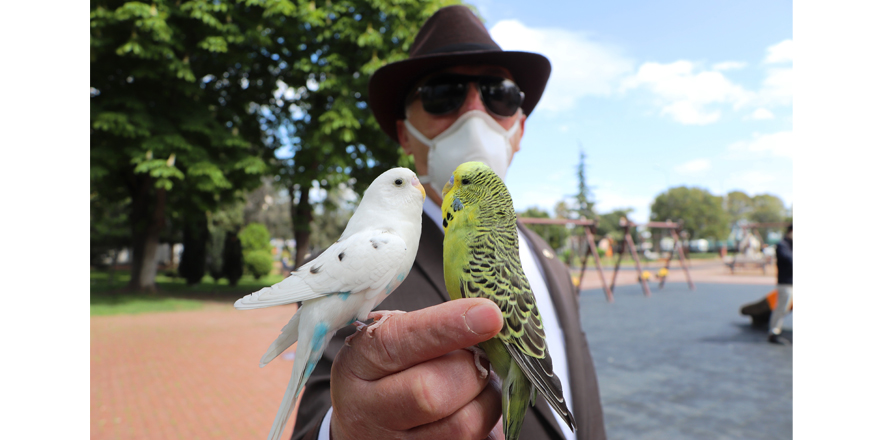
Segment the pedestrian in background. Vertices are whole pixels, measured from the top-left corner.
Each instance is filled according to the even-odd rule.
[[[783,323],[783,319],[787,314],[793,298],[792,294],[793,276],[793,261],[792,257],[793,245],[793,225],[790,225],[782,241],[777,244],[776,252],[777,264],[777,289],[778,295],[776,306],[771,314],[768,341],[777,344],[785,344],[790,342],[780,336]]]

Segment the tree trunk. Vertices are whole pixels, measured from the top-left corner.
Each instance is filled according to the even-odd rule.
[[[296,253],[294,263],[294,269],[301,266],[308,252],[309,246],[310,228],[313,217],[313,209],[309,201],[309,188],[305,186],[300,186],[299,191],[299,202],[295,204],[294,194],[296,190],[293,185],[288,188],[290,194],[291,206],[291,215],[293,226],[293,232],[296,245]]]
[[[128,290],[147,291],[155,291],[155,277],[157,269],[156,254],[159,243],[159,236],[165,225],[165,214],[166,190],[153,188],[153,179],[145,177],[141,180],[139,188],[132,201],[132,257],[131,278],[128,286]]]

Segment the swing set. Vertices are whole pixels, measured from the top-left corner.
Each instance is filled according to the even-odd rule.
[[[609,288],[604,278],[604,274],[595,244],[595,238],[597,222],[593,220],[579,219],[581,220],[563,219],[535,218],[528,218],[522,217],[517,219],[522,223],[527,224],[564,225],[571,224],[577,227],[583,227],[585,232],[584,236],[586,243],[581,265],[579,278],[576,286],[577,292],[580,292],[586,269],[589,256],[592,255],[595,261],[595,265],[602,283],[606,298],[609,302],[613,302],[613,286]]]
[[[650,296],[651,292],[646,279],[643,275],[642,267],[638,254],[638,250],[629,232],[639,226],[643,226],[652,229],[660,229],[669,232],[673,239],[673,247],[671,254],[677,255],[687,280],[690,289],[695,291],[695,286],[691,279],[686,262],[686,258],[683,251],[683,242],[680,238],[682,234],[682,224],[669,221],[663,222],[649,222],[642,225],[637,224],[630,221],[625,217],[621,217],[619,225],[624,228],[624,237],[621,250],[617,260],[611,282],[610,292],[612,296],[617,275],[622,259],[628,248],[635,263],[638,274],[638,278],[641,284],[645,296]],[[673,255],[666,259],[665,267],[660,272],[668,274],[670,265]],[[660,276],[660,283],[658,289],[663,289],[667,275]],[[607,294],[609,301],[613,301],[613,297]]]

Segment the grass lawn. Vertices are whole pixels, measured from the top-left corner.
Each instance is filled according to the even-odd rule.
[[[689,258],[692,263],[696,261],[703,261],[716,259],[720,259],[719,253],[690,253]],[[609,267],[614,268],[620,255],[616,254],[610,257],[601,257],[601,263],[603,268]],[[665,263],[665,258],[649,261],[640,256],[640,262],[643,266],[648,265],[652,267],[661,266]],[[635,262],[628,251],[620,263],[621,267],[635,267]],[[580,270],[580,259],[576,259],[575,264],[572,265],[572,269]],[[595,268],[595,262],[591,255],[587,264],[591,268]],[[673,258],[672,265],[680,265],[677,254]]]
[[[195,310],[203,307],[206,301],[219,301],[232,303],[235,299],[269,285],[279,282],[283,277],[279,274],[272,274],[257,280],[246,274],[236,286],[230,286],[225,279],[216,284],[208,275],[198,284],[189,287],[182,278],[169,276],[159,273],[156,277],[157,292],[153,293],[145,293],[125,292],[124,288],[130,280],[130,272],[117,270],[114,275],[114,283],[110,283],[109,271],[91,269],[90,274],[90,316],[96,316],[164,312],[186,310]]]

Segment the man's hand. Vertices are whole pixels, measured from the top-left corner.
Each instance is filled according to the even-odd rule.
[[[483,379],[475,366],[473,353],[462,349],[492,338],[502,327],[501,311],[488,299],[460,299],[394,317],[376,329],[371,338],[363,334],[356,336],[349,347],[344,347],[334,360],[331,375],[331,394],[333,409],[331,420],[331,436],[334,440],[407,438],[412,439],[482,439],[487,437],[499,420],[501,409],[499,383],[493,374]]]

